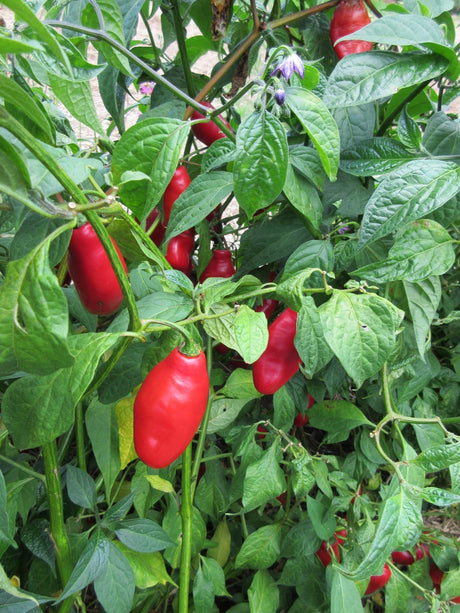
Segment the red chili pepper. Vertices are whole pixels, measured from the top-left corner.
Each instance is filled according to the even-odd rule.
[[[294,425],[296,426],[303,427],[308,421],[308,415],[306,412],[304,416],[301,412],[295,417],[294,421]],[[308,396],[308,401],[307,412],[315,402],[313,398],[309,393]]]
[[[331,545],[324,541],[321,544],[319,548],[316,553],[325,568],[330,564],[332,558],[334,554],[337,561],[340,562],[340,557],[339,546],[346,540],[347,532],[344,528],[343,530],[337,531],[334,536],[334,543]],[[332,549],[333,554],[331,552]]]
[[[174,237],[168,243],[166,255],[166,259],[174,269],[182,271],[184,274],[189,275],[192,270],[192,261],[191,256],[193,252],[195,233],[193,229],[189,229]]]
[[[349,54],[353,54],[371,50],[373,45],[371,42],[355,40],[343,41],[335,45],[336,41],[344,36],[351,34],[362,28],[371,21],[365,6],[363,0],[341,0],[337,6],[332,17],[330,25],[330,37],[336,53],[339,59]]]
[[[231,250],[221,249],[219,250],[214,250],[210,261],[200,276],[199,280],[202,284],[205,279],[212,277],[230,278],[236,271],[232,261],[232,255]]]
[[[88,222],[80,227],[73,230],[68,250],[68,270],[83,305],[88,312],[99,315],[109,315],[117,311],[123,300],[123,294],[117,278],[102,244],[90,223]],[[127,267],[123,257],[114,240],[111,238],[121,261],[126,273]]]
[[[166,228],[160,220],[153,231],[150,235],[150,237],[154,243],[159,247],[165,235]],[[146,230],[148,230],[159,216],[160,215],[160,211],[158,207],[155,207],[149,215],[146,220]]]
[[[443,571],[432,561],[429,568],[429,574],[432,580],[434,589],[438,593],[440,592],[440,588],[444,575]]]
[[[206,123],[201,123],[192,125],[192,131],[196,138],[206,145],[209,146],[217,140],[226,136],[218,126],[213,121],[209,121]],[[196,110],[193,110],[191,117],[192,120],[201,119],[205,117]],[[206,101],[202,101],[201,104],[211,109],[214,108],[212,104]],[[219,117],[227,126],[230,130],[232,128],[223,117],[219,115]]]
[[[294,339],[296,331],[297,313],[288,307],[268,327],[269,338],[267,348],[257,361],[253,365],[253,378],[256,389],[263,394],[273,394],[285,384],[297,371],[301,361],[294,344]]]
[[[371,576],[368,586],[365,592],[365,595],[369,595],[381,589],[389,580],[391,576],[391,569],[385,562],[382,574],[380,575]]]
[[[183,453],[193,438],[205,413],[209,392],[209,382],[205,354],[201,351],[196,355],[185,355],[176,347],[169,355],[152,369],[144,381],[135,398],[133,430],[135,450],[142,461],[149,466],[155,468],[163,468],[169,465]]]
[[[429,558],[430,556],[427,546],[422,544],[421,546],[417,545],[416,547],[415,556],[408,550],[404,551],[395,551],[391,553],[392,560],[395,564],[410,565],[423,558],[426,553]]]

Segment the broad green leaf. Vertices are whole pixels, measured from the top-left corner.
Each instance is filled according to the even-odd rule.
[[[150,553],[165,549],[173,544],[173,542],[166,533],[155,521],[148,519],[136,518],[130,519],[128,518],[112,525],[111,528],[123,544],[134,550],[139,552]]]
[[[392,95],[401,88],[406,87],[427,81],[437,77],[445,72],[449,64],[448,60],[439,55],[430,53],[408,52],[403,54],[391,51],[378,51],[346,55],[336,66],[329,78],[323,101],[329,108],[346,107],[375,101]]]
[[[0,472],[0,542],[4,543],[6,546],[10,546],[16,549],[17,545],[13,538],[14,534],[11,533],[10,523],[8,513],[8,496],[4,477],[2,472]]]
[[[215,596],[230,596],[225,587],[225,575],[220,565],[212,558],[200,556],[200,565],[194,579],[193,590],[194,602],[196,609],[205,613],[213,611],[214,599]]]
[[[278,445],[274,444],[266,451],[265,451],[261,458],[254,463],[249,465],[246,471],[244,482],[242,503],[246,512],[263,505],[269,500],[278,497],[286,488],[286,483],[284,473],[280,466],[279,461]],[[264,475],[264,479],[260,479],[260,475]]]
[[[395,242],[389,251],[387,258],[360,268],[351,273],[368,281],[380,284],[388,281],[403,280],[418,282],[430,277],[444,274],[452,267],[455,261],[455,253],[451,236],[441,225],[431,220],[425,219],[419,221],[415,221],[402,228],[397,234]]]
[[[85,415],[86,430],[88,434],[96,461],[104,480],[106,499],[110,501],[112,488],[121,469],[119,446],[118,425],[113,404],[103,404],[94,398],[87,409]]]
[[[331,613],[342,613],[345,611],[349,611],[354,613],[358,613],[363,610],[360,594],[355,583],[341,574],[335,567],[332,567],[331,600]]]
[[[426,343],[431,324],[435,316],[441,297],[441,283],[439,277],[433,276],[417,282],[412,282],[407,280],[403,281],[403,285],[412,321],[417,347],[422,358],[426,351]]]
[[[299,173],[289,164],[287,168],[287,173],[283,191],[289,201],[296,210],[306,219],[310,222],[315,229],[318,229],[322,218],[322,204],[317,190],[309,180],[304,177]]]
[[[76,119],[96,132],[101,135],[105,135],[104,130],[99,120],[95,106],[89,82],[66,79],[60,75],[50,72],[48,75],[49,82],[54,94],[72,115]]]
[[[70,577],[67,582],[64,589],[57,602],[61,602],[73,594],[78,592],[97,579],[105,570],[108,564],[110,540],[100,531],[96,531],[92,535],[74,567]]]
[[[231,534],[224,515],[223,520],[218,524],[211,540],[212,544],[217,544],[217,547],[209,547],[208,552],[208,557],[215,559],[220,566],[224,567],[228,560],[231,549]]]
[[[435,506],[441,507],[445,507],[460,503],[460,495],[448,491],[444,489],[433,487],[427,487],[422,489],[420,493],[423,499],[431,504]]]
[[[230,373],[223,388],[219,390],[220,394],[224,395],[225,397],[239,399],[251,399],[260,397],[260,393],[256,389],[253,382],[252,371],[245,369],[239,368]]]
[[[21,54],[32,53],[35,51],[45,51],[42,45],[36,41],[32,39],[28,40],[24,40],[14,39],[6,36],[0,35],[0,55],[17,54]]]
[[[376,121],[376,109],[374,103],[365,103],[367,104],[332,109],[332,114],[339,130],[341,149],[345,150],[354,146],[362,141],[372,138],[375,129]]]
[[[223,430],[232,424],[237,418],[241,411],[248,402],[249,398],[237,399],[220,398],[213,400],[210,411],[209,422],[207,432],[212,433],[218,432]]]
[[[163,557],[160,552],[148,553],[142,553],[134,551],[125,546],[121,542],[115,541],[114,543],[123,553],[129,562],[131,568],[134,573],[136,587],[144,590],[155,586],[159,584],[164,585],[168,583],[175,584],[168,574]]]
[[[427,472],[434,472],[442,470],[456,463],[460,462],[460,442],[456,441],[441,445],[434,446],[421,452],[421,453],[413,462],[415,465],[420,467]]]
[[[323,190],[326,176],[322,166],[318,151],[314,148],[310,146],[295,145],[289,148],[289,159],[290,165],[304,177],[313,183],[316,188],[321,191]]]
[[[144,172],[151,180],[122,185],[120,189],[120,196],[123,201],[141,220],[145,219],[160,200],[178,165],[181,152],[187,138],[191,123],[175,119],[154,117],[140,122],[134,125],[125,132],[115,146],[112,159],[112,170],[115,184],[119,183],[123,174],[128,171]]]
[[[162,492],[169,493],[174,493],[175,491],[173,486],[171,482],[166,479],[164,479],[158,475],[146,475],[145,478],[153,488]]]
[[[291,276],[301,273],[307,268],[318,268],[325,271],[329,271],[333,269],[334,265],[334,256],[333,247],[330,241],[313,240],[309,240],[298,247],[291,253],[287,260],[282,277],[283,282]],[[318,275],[321,280],[322,278],[320,275]]]
[[[396,572],[394,572],[385,587],[385,603],[386,613],[407,613],[410,609],[414,601],[414,597],[411,593],[411,588],[410,584],[404,576]]]
[[[97,598],[106,613],[129,613],[132,609],[135,586],[135,575],[128,560],[119,548],[114,545],[111,541],[108,541],[108,559],[102,572],[98,574],[94,581],[94,587]]]
[[[331,298],[318,309],[326,340],[345,370],[360,388],[364,381],[374,375],[381,369],[391,353],[396,343],[396,330],[403,315],[402,311],[396,311],[392,304],[375,294],[356,294],[335,292]]]
[[[8,375],[20,370],[31,373],[46,374],[62,368],[69,367],[73,364],[74,359],[68,346],[68,312],[67,303],[55,275],[50,269],[48,261],[48,252],[51,241],[70,228],[70,225],[61,225],[42,242],[21,259],[12,261],[8,265],[5,279],[0,291],[0,374]]]
[[[318,152],[325,171],[331,181],[335,180],[339,164],[340,144],[338,127],[328,109],[325,105],[323,101],[309,90],[296,87],[288,87],[286,90],[286,103],[300,122],[305,131],[309,136]]]
[[[443,112],[437,112],[430,117],[427,123],[426,128],[423,134],[422,146],[434,156],[456,156],[460,154],[460,144],[458,135],[460,128],[460,120],[457,118],[454,119]]]
[[[138,458],[134,447],[133,434],[133,409],[135,397],[138,388],[135,388],[132,395],[128,398],[124,398],[117,403],[115,407],[115,411],[118,427],[119,448],[120,466],[122,471],[132,460]]]
[[[400,143],[392,138],[382,137],[376,137],[371,139],[359,142],[353,147],[342,152],[340,162],[340,167],[343,171],[356,176],[368,176],[384,174],[418,157],[417,154],[410,152]]]
[[[373,426],[372,422],[369,421],[358,407],[350,402],[343,400],[326,400],[322,402],[316,403],[310,408],[308,413],[310,425],[315,428],[319,428],[328,432],[328,443],[334,443],[341,442],[347,439],[351,430],[362,425]]]
[[[10,579],[5,571],[4,567],[0,563],[0,588],[2,593],[4,592],[13,598],[17,598],[21,605],[24,605],[25,612],[32,611],[32,613],[36,613],[41,610],[38,608],[40,603],[49,601],[49,598],[45,598],[39,597],[35,594],[33,595],[17,588]],[[25,601],[30,601],[32,606],[28,608]],[[5,611],[12,610],[7,608]],[[7,607],[9,606],[7,602]]]
[[[239,352],[246,363],[251,364],[257,360],[266,349],[268,342],[268,335],[267,320],[264,313],[256,312],[244,304],[238,308],[234,321],[235,337],[239,348]]]
[[[24,21],[38,34],[40,41],[44,43],[58,60],[62,63],[68,73],[71,74],[71,68],[67,56],[55,38],[54,32],[45,25],[35,14],[31,8],[26,3],[21,0],[5,0],[1,3],[15,13],[17,19]]]
[[[232,174],[224,171],[217,171],[197,176],[192,182],[187,189],[175,202],[172,208],[171,214],[165,238],[166,241],[186,230],[192,228],[200,222],[216,208],[223,200],[229,196],[233,189]]]
[[[288,150],[286,132],[281,122],[268,112],[255,111],[242,122],[238,130],[236,140],[236,154],[233,167],[234,187],[235,198],[250,220],[256,211],[271,204],[280,193],[285,182],[288,159]]]
[[[280,553],[281,531],[281,526],[277,524],[273,524],[263,526],[250,534],[244,542],[237,555],[235,562],[235,568],[249,568],[258,570],[268,568],[278,560]]]
[[[221,314],[220,317],[206,319],[203,324],[203,326],[207,334],[232,349],[239,350],[239,346],[235,335],[234,324],[236,313],[230,306],[224,303],[214,303],[209,310],[209,314]]]
[[[49,120],[34,99],[18,84],[13,80],[0,72],[0,89],[4,101],[12,104],[18,111],[23,113],[39,127],[47,138],[48,143],[54,141],[54,133]]]
[[[314,498],[311,496],[306,496],[308,514],[316,534],[321,540],[328,540],[332,535],[336,527],[336,520],[330,507],[326,506],[327,500],[323,502],[318,498]],[[321,464],[317,463],[317,473],[320,477],[320,471],[322,472]],[[331,490],[330,485],[328,490]]]
[[[203,155],[201,172],[204,174],[222,166],[225,167],[230,162],[234,161],[236,153],[236,148],[234,143],[228,138],[221,138],[216,141],[209,147],[205,151]]]
[[[407,223],[424,217],[429,213],[439,208],[446,202],[457,194],[460,189],[460,168],[455,163],[433,159],[421,161],[412,161],[386,175],[371,196],[365,208],[360,236],[357,249],[361,249],[366,245],[395,231]]]
[[[311,296],[307,296],[303,299],[301,308],[298,314],[296,332],[294,343],[297,350],[302,361],[302,369],[309,377],[313,377],[313,375],[329,362],[333,354],[324,336],[324,332],[318,310]]]
[[[97,493],[95,483],[91,476],[85,471],[70,464],[67,466],[66,477],[67,491],[70,499],[73,503],[81,507],[95,511],[97,507]]]
[[[407,106],[406,105],[400,115],[397,126],[397,131],[399,139],[405,147],[419,149],[422,141],[422,132],[418,124],[409,114]]]
[[[256,573],[248,590],[248,597],[251,613],[275,613],[278,611],[280,595],[279,590],[274,580],[267,570],[259,570]]]
[[[100,357],[118,340],[118,335],[99,333],[90,333],[73,336],[68,339],[69,350],[76,357],[73,366],[59,369],[46,376],[31,375],[23,377],[13,382],[8,388],[3,399],[2,416],[17,448],[22,449],[36,447],[51,441],[70,428],[74,420],[74,410],[94,376]]]

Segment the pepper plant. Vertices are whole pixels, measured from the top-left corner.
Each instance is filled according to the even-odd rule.
[[[239,0],[82,0],[78,2],[4,0],[0,12],[0,388],[0,608],[10,613],[52,611],[244,613],[455,611],[460,597],[459,509],[460,495],[460,302],[458,257],[460,236],[459,60],[452,0],[357,1]],[[230,252],[230,274],[203,275],[215,252]],[[333,41],[349,41],[339,61],[329,29],[336,10]],[[346,22],[355,9],[368,14],[358,29]],[[190,177],[178,189],[173,180],[179,167]],[[206,75],[196,65],[206,56],[210,67]],[[92,238],[82,243],[83,227]]]

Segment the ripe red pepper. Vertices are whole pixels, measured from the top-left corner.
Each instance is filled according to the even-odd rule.
[[[68,250],[68,270],[83,305],[88,312],[99,315],[109,315],[117,311],[123,300],[123,294],[117,278],[102,244],[90,223],[88,222],[73,230]],[[111,239],[115,247],[126,273],[127,271],[126,264],[122,255],[114,240]]]
[[[306,412],[304,416],[301,412],[295,417],[294,421],[294,425],[296,426],[303,427],[308,421],[308,415]],[[315,402],[313,398],[309,393],[308,396],[308,401],[307,412]]]
[[[371,42],[355,40],[343,41],[335,45],[336,41],[342,37],[353,33],[367,25],[371,21],[365,6],[363,0],[341,0],[337,6],[332,17],[330,25],[330,38],[339,59],[349,54],[353,54],[371,50],[373,45]]]
[[[166,259],[174,269],[182,271],[184,274],[189,275],[192,270],[192,260],[191,256],[193,252],[195,233],[193,229],[189,229],[174,237],[168,243],[166,255]]]
[[[301,361],[294,344],[294,339],[296,331],[297,313],[288,307],[268,327],[269,338],[266,350],[253,365],[253,378],[256,389],[263,394],[273,394],[285,384],[297,371]]]
[[[196,138],[206,145],[209,146],[217,140],[226,136],[218,126],[213,121],[209,121],[206,123],[201,123],[192,125],[192,131]],[[193,110],[191,117],[192,120],[202,119],[205,117],[196,110]],[[214,108],[212,104],[206,101],[202,101],[201,104],[211,109]],[[221,116],[218,117],[226,124],[229,129],[231,128],[227,121]]]
[[[444,575],[443,571],[432,561],[429,568],[429,574],[432,580],[435,591],[439,594],[441,585]]]
[[[365,595],[369,595],[381,589],[389,580],[391,576],[391,569],[385,562],[382,574],[380,575],[371,576],[368,586],[365,592]]]
[[[426,553],[429,558],[430,556],[428,549],[426,545],[416,546],[415,557],[409,550],[403,551],[396,551],[392,552],[391,556],[394,563],[404,565],[410,565],[423,558]]]
[[[185,355],[176,347],[169,355],[152,369],[141,386],[135,398],[133,430],[135,450],[141,460],[150,467],[163,468],[169,465],[183,453],[193,438],[205,413],[209,392],[209,381],[205,356],[201,349],[197,355]]]
[[[334,554],[338,562],[340,561],[340,557],[339,546],[346,540],[347,532],[344,528],[343,530],[337,531],[334,536],[334,543],[331,545],[324,541],[321,544],[319,548],[316,553],[325,568],[331,563],[332,556]],[[331,549],[334,553],[332,555],[331,551]]]
[[[222,249],[218,250],[214,250],[210,261],[200,276],[199,280],[202,284],[206,278],[214,277],[228,278],[235,274],[236,270],[233,264],[231,251],[226,249]]]

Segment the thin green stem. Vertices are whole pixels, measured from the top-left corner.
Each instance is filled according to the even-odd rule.
[[[191,485],[192,443],[190,443],[182,456],[182,485],[181,508],[180,512],[182,523],[182,539],[180,569],[179,598],[179,613],[188,613],[191,558],[192,530],[192,508]]]
[[[120,341],[107,361],[103,365],[87,389],[83,397],[86,398],[92,394],[107,378],[125,351],[130,343],[134,338],[125,336],[120,339]]]
[[[75,423],[76,427],[75,431],[78,465],[80,469],[86,472],[86,460],[84,438],[83,406],[81,402],[79,402],[76,407],[75,412]]]
[[[181,65],[184,73],[188,94],[194,98],[195,94],[195,88],[188,55],[184,33],[184,27],[182,18],[180,12],[180,3],[176,0],[172,0],[171,5],[177,42],[181,60]]]
[[[42,453],[44,462],[46,486],[50,512],[51,534],[55,547],[57,567],[61,585],[64,588],[72,572],[72,563],[70,546],[65,526],[61,483],[60,479],[59,468],[57,461],[57,454],[56,441],[45,444],[42,448]],[[61,606],[61,608],[65,606],[65,610],[69,610],[74,598],[70,597]]]
[[[413,91],[409,93],[407,97],[396,106],[387,116],[382,123],[380,127],[377,132],[376,136],[383,136],[388,128],[391,126],[394,120],[399,114],[406,105],[423,91],[430,81],[430,79],[419,84]]]
[[[31,468],[26,465],[20,463],[4,455],[0,455],[0,461],[10,465],[11,466],[33,478],[37,479],[46,484],[46,479],[42,474],[35,471]]]
[[[133,216],[128,214],[121,206],[116,214],[129,224],[131,231],[138,236],[141,241],[148,246],[148,247],[153,253],[158,264],[164,269],[172,269],[172,267],[156,244],[152,240],[149,236],[136,221]]]

